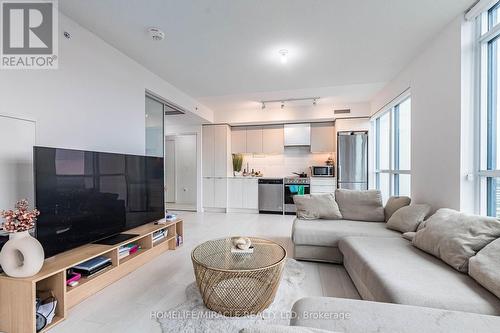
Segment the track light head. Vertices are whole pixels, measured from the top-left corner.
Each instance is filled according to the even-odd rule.
[[[281,103],[281,109],[284,109],[285,105],[285,103],[283,100]]]
[[[316,106],[317,105],[317,101],[315,98],[313,101],[313,106]]]
[[[266,107],[265,102],[262,102],[261,105],[261,109],[265,109]]]

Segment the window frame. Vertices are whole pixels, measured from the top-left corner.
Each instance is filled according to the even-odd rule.
[[[400,195],[400,175],[411,175],[411,169],[400,169],[400,105],[410,100],[410,114],[411,112],[411,95],[409,90],[407,90],[397,98],[372,117],[372,126],[375,137],[374,144],[374,175],[376,188],[380,190],[380,179],[382,174],[386,174],[389,175],[389,196]],[[380,146],[381,142],[380,119],[387,114],[389,118],[389,169],[380,169]],[[410,165],[411,163],[411,156],[410,158]]]
[[[475,49],[476,55],[476,93],[478,97],[476,104],[477,111],[475,113],[476,123],[475,127],[476,155],[476,210],[479,215],[497,216],[499,212],[497,201],[496,188],[499,186],[494,186],[495,179],[500,177],[500,167],[497,163],[497,119],[500,115],[500,107],[498,107],[498,98],[497,94],[500,76],[498,76],[499,68],[498,58],[500,50],[498,43],[500,43],[500,21],[493,25],[493,14],[500,15],[500,0],[475,18],[476,30],[476,45]]]

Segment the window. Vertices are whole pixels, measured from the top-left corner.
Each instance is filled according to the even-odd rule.
[[[405,195],[410,196],[411,177],[410,173],[411,167],[411,99],[407,97],[400,102],[396,104],[373,120],[375,139],[375,176],[376,188],[381,190],[384,201],[393,195]]]
[[[500,74],[500,60],[499,45],[500,30],[497,25],[500,21],[500,2],[476,18],[476,23],[480,26],[478,40],[478,51],[480,55],[480,80],[479,117],[478,146],[479,154],[478,172],[479,213],[491,216],[500,217],[500,137],[497,133],[500,126],[500,102],[499,98],[500,86],[499,78]]]

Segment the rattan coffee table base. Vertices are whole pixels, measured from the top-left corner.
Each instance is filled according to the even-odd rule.
[[[280,282],[284,262],[270,268],[256,271],[248,271],[232,272],[212,270],[195,264],[194,268],[197,284],[201,293],[203,301],[206,307],[225,316],[234,317],[257,314],[266,309],[273,301]]]
[[[282,272],[286,258],[286,250],[280,245],[271,241],[257,238],[251,238],[253,253],[232,253],[233,243],[232,238],[226,238],[205,242],[194,249],[191,256],[193,264],[196,281],[206,307],[225,316],[241,316],[257,314],[267,308],[273,301],[280,282]]]

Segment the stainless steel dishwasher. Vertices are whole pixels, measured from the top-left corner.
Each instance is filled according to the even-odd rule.
[[[283,184],[283,179],[264,179],[258,179],[258,191],[259,213],[268,214],[283,214],[284,197]]]

